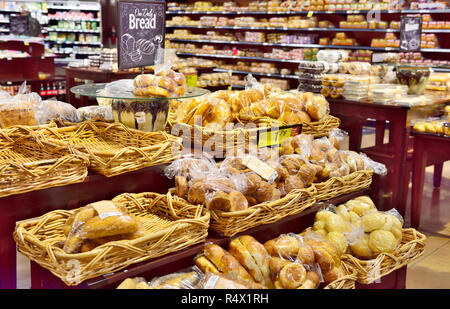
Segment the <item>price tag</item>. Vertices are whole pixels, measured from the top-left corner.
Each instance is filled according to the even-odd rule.
[[[198,75],[196,74],[185,75],[186,81],[187,86],[192,87],[197,87],[198,77]]]
[[[314,12],[313,11],[309,11],[307,15],[308,18],[311,18],[313,16]]]
[[[242,163],[250,169],[266,180],[270,183],[274,181],[277,176],[276,170],[266,163],[262,161],[259,158],[249,155],[242,160]]]
[[[101,201],[90,204],[97,212],[101,220],[102,219],[112,216],[121,216],[122,214],[115,204],[113,202],[109,201]]]
[[[302,129],[302,124],[296,124],[298,125],[293,125],[281,127],[277,128],[273,130],[269,129],[261,129],[258,133],[257,139],[258,143],[258,147],[268,147],[281,145],[284,140],[290,137],[295,136],[301,133]]]
[[[29,42],[24,42],[25,47],[26,46],[29,46]]]

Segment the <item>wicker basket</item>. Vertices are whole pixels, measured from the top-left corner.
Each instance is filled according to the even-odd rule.
[[[225,236],[230,237],[260,225],[273,223],[285,217],[299,213],[315,204],[315,198],[316,190],[313,185],[306,189],[295,190],[284,197],[277,200],[252,206],[245,210],[232,212],[216,211],[210,210],[211,216],[210,229],[220,233]],[[168,194],[173,194],[175,189],[171,189]]]
[[[29,132],[42,127],[32,127],[19,126],[6,129],[0,131],[0,197],[60,186],[81,182],[87,177],[89,161],[85,156],[75,154],[66,146],[56,146],[34,139],[29,136]]]
[[[340,126],[340,119],[331,115],[329,115],[319,121],[308,123],[303,123],[302,133],[307,134],[313,135],[316,138],[327,136],[332,129],[337,128]]]
[[[49,128],[40,131],[40,137],[45,138],[47,141],[56,145],[70,145],[80,152],[88,156],[91,163],[90,168],[94,171],[109,177],[136,170],[146,167],[170,163],[178,157],[181,151],[181,139],[174,137],[163,132],[145,132],[128,128],[121,124],[117,123],[112,124],[100,122],[95,122],[87,121],[75,126],[62,127],[57,129]]]
[[[239,124],[243,127],[237,127],[232,130],[224,130],[220,131],[210,130],[198,125],[191,125],[174,121],[175,116],[171,114],[168,119],[167,132],[176,136],[179,136],[183,138],[184,145],[191,145],[192,149],[201,147],[203,151],[209,152],[213,152],[216,157],[224,157],[227,152],[233,154],[236,149],[245,149],[251,145],[257,145],[257,135],[258,131],[265,128],[269,128],[273,125],[278,127],[288,125],[268,117],[250,117],[244,120],[238,119]],[[313,135],[316,138],[328,136],[330,130],[339,127],[341,121],[333,116],[329,115],[320,121],[308,123],[303,123],[302,133]],[[249,128],[247,124],[253,124],[255,128]]]
[[[331,115],[328,115],[319,121],[311,122],[303,122],[302,133],[311,135],[315,138],[319,138],[321,137],[328,136],[331,130],[340,126],[340,119]],[[290,124],[277,120],[267,117],[250,117],[243,123],[240,121],[242,124],[249,123],[254,123],[261,127],[262,125],[269,126],[271,125],[286,126]]]
[[[349,265],[347,265],[343,263],[341,263],[344,274],[343,276],[325,286],[324,289],[355,289],[355,285],[357,273],[355,269]]]
[[[403,229],[403,236],[400,246],[392,253],[380,253],[375,259],[367,260],[361,260],[351,255],[347,254],[342,257],[343,262],[348,266],[353,267],[357,272],[357,282],[364,284],[369,284],[417,259],[423,254],[425,246],[426,236],[411,227],[407,229]]]
[[[317,194],[316,199],[319,203],[319,201],[325,201],[335,197],[353,192],[369,187],[372,181],[373,171],[369,170],[364,170],[360,171],[357,171],[345,176],[341,177],[334,177],[327,180],[323,182],[314,184],[317,189]]]
[[[129,265],[181,250],[187,247],[204,241],[207,237],[210,214],[204,207],[190,205],[180,198],[169,195],[162,195],[155,193],[143,193],[139,194],[124,194],[117,196],[112,200],[127,207],[128,211],[139,218],[147,232],[146,236],[131,240],[125,240],[109,242],[85,253],[67,254],[57,245],[66,239],[63,232],[67,218],[76,211],[68,211],[60,210],[50,212],[38,218],[28,220],[18,223],[14,233],[14,237],[19,251],[29,258],[50,271],[68,285],[77,285],[85,280],[123,269]]]

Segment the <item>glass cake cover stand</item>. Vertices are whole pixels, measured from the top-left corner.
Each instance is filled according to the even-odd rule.
[[[85,96],[93,98],[97,98],[99,105],[111,105],[114,121],[121,123],[131,128],[151,132],[165,130],[170,108],[170,100],[174,100],[198,97],[211,92],[205,89],[194,87],[188,87],[186,92],[183,96],[161,97],[145,97],[135,96],[133,92],[133,80],[120,80],[112,83],[102,83],[86,84],[73,87],[69,90],[76,95]]]

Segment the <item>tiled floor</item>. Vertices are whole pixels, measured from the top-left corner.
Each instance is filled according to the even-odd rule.
[[[408,266],[406,287],[410,289],[420,288],[421,289],[432,289],[437,288],[450,289],[450,187],[450,161],[444,164],[443,178],[440,189],[433,189],[432,179],[433,175],[433,167],[427,168],[426,181],[422,205],[421,216],[421,224],[419,230],[428,237],[424,254],[420,259]],[[409,211],[406,219],[408,224],[409,219]]]
[[[439,288],[446,289],[450,289],[450,182],[450,162],[447,162],[444,166],[442,183],[440,189],[433,189],[432,179],[433,175],[433,167],[427,168],[421,214],[421,225],[419,230],[427,236],[425,252],[421,258],[408,266],[406,287],[409,289],[434,289]],[[29,263],[25,257],[18,255],[18,288],[30,288],[29,271]],[[410,217],[409,206],[405,219],[405,225],[409,226]]]

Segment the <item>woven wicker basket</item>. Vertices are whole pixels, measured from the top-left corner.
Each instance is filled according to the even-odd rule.
[[[32,127],[19,126],[6,129],[0,131],[0,197],[1,197],[59,186],[71,184],[83,181],[87,175],[89,162],[85,156],[75,154],[66,146],[56,146],[31,138],[28,133],[29,132],[42,127]]]
[[[316,201],[325,201],[335,197],[353,192],[369,187],[372,181],[373,171],[369,170],[363,170],[361,171],[357,171],[345,176],[341,177],[334,177],[327,180],[323,182],[314,184],[317,190]]]
[[[321,137],[328,136],[331,130],[340,126],[340,119],[331,115],[328,115],[319,121],[311,122],[303,122],[302,133],[311,135],[315,138],[319,138]],[[244,123],[240,121],[243,124],[250,123],[254,123],[260,126],[269,126],[273,124],[280,126],[286,126],[290,124],[277,120],[267,117],[249,117]]]
[[[392,253],[380,253],[375,259],[367,260],[361,260],[349,254],[343,255],[342,260],[346,265],[354,268],[357,273],[357,282],[364,284],[369,284],[394,271],[406,265],[419,258],[423,254],[425,246],[426,236],[412,228],[402,229],[403,235],[400,246]]]
[[[342,263],[341,262],[341,266],[344,273],[344,275],[332,282],[325,286],[324,289],[355,289],[355,285],[357,273],[355,269],[349,265]]]
[[[90,168],[94,171],[109,177],[136,170],[146,167],[170,163],[179,156],[181,149],[181,139],[174,137],[163,132],[146,132],[130,129],[121,124],[117,123],[112,124],[100,122],[92,122],[88,121],[75,126],[71,126],[55,129],[49,128],[39,131],[39,136],[56,145],[70,145],[80,152],[89,157],[91,163]]]
[[[179,136],[183,138],[184,145],[191,145],[192,148],[201,148],[205,151],[209,152],[213,152],[216,157],[224,157],[227,152],[231,154],[235,153],[235,149],[244,149],[250,145],[257,145],[257,135],[258,131],[264,128],[269,128],[273,125],[280,126],[286,126],[287,124],[268,117],[250,117],[244,120],[238,119],[239,124],[243,127],[237,127],[232,130],[224,130],[220,131],[210,130],[198,125],[191,125],[174,121],[175,116],[171,114],[168,119],[167,132],[176,136]],[[333,116],[329,115],[319,122],[303,123],[302,133],[313,135],[316,138],[328,136],[330,130],[339,127],[341,121]],[[245,126],[252,123],[255,127],[253,129]]]
[[[58,244],[65,240],[63,231],[67,218],[76,211],[68,211],[60,210],[50,212],[40,217],[20,222],[16,227],[14,237],[19,251],[29,258],[50,271],[68,285],[77,285],[85,280],[123,269],[131,264],[140,262],[183,249],[194,244],[199,243],[206,240],[210,216],[208,211],[204,207],[190,205],[180,198],[169,195],[162,195],[155,193],[143,193],[139,194],[124,194],[117,196],[112,200],[127,207],[128,211],[139,218],[147,232],[146,236],[131,240],[125,240],[109,242],[85,253],[69,254],[65,253]]]
[[[210,229],[220,233],[225,236],[230,237],[260,225],[273,223],[285,217],[299,213],[315,204],[315,198],[316,190],[314,186],[310,186],[309,188],[293,191],[284,197],[277,200],[252,206],[245,210],[232,212],[216,211],[210,210],[211,216]],[[171,189],[168,194],[173,194],[175,189]]]

